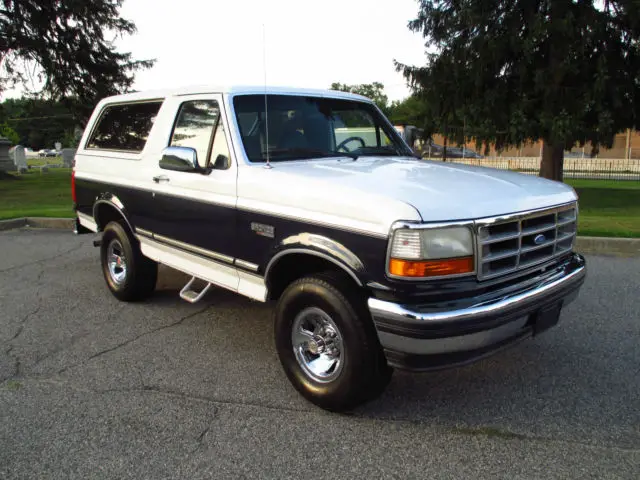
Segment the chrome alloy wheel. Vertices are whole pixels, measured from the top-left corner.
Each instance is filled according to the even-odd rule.
[[[309,307],[298,313],[293,322],[292,334],[292,344],[296,360],[307,376],[320,383],[327,383],[337,378],[343,367],[344,357],[342,337],[338,327],[327,313],[316,307]]]
[[[119,240],[113,239],[109,245],[107,253],[107,261],[109,274],[113,282],[117,285],[123,284],[126,279],[127,273],[127,265],[123,247]]]

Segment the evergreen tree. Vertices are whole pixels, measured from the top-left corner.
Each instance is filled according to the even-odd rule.
[[[134,80],[134,74],[138,69],[151,67],[153,60],[134,60],[130,53],[117,52],[113,41],[115,37],[135,33],[135,25],[118,14],[123,0],[86,0],[78,1],[56,0],[0,0],[0,91],[19,85],[28,87],[34,83],[42,86],[42,94],[53,100],[66,99],[70,106],[86,119],[98,101],[103,97],[129,90]]]
[[[423,35],[428,54],[425,66],[412,66],[395,63],[414,89],[425,101],[432,129],[446,132],[454,126],[466,126],[454,130],[458,142],[474,137],[479,144],[495,143],[497,148],[521,144],[529,140],[544,140],[541,176],[562,180],[563,151],[577,144],[610,147],[617,132],[637,127],[640,110],[640,0],[419,0],[418,16],[408,24],[410,29]]]

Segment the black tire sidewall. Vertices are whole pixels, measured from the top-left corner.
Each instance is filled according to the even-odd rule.
[[[275,340],[280,360],[286,374],[296,389],[304,396],[319,406],[331,410],[342,410],[358,403],[361,397],[366,397],[367,393],[363,389],[376,380],[379,344],[371,329],[363,328],[363,323],[358,317],[359,310],[352,304],[360,300],[336,294],[320,282],[296,282],[283,293],[276,309]],[[321,383],[309,377],[298,363],[293,350],[291,335],[294,320],[299,311],[312,306],[318,307],[330,316],[340,331],[343,343],[342,358],[343,363],[342,370],[337,378],[331,382]]]
[[[126,297],[127,292],[131,291],[133,286],[136,266],[136,260],[129,236],[122,225],[116,222],[112,222],[107,225],[104,231],[102,238],[101,249],[101,261],[103,273],[107,284],[112,293],[118,297]],[[114,240],[117,240],[122,246],[125,255],[127,270],[125,281],[120,284],[114,282],[109,272],[107,257],[109,247]]]

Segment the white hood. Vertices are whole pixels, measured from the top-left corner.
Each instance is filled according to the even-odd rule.
[[[576,200],[574,189],[562,183],[550,181],[539,177],[501,170],[450,163],[398,159],[393,157],[377,158],[368,157],[362,160],[309,164],[310,170],[305,169],[305,175],[319,176],[328,182],[346,184],[353,188],[377,193],[407,202],[416,208],[424,221],[435,221],[472,219],[546,207]]]
[[[399,204],[403,203],[414,208],[421,220],[426,222],[474,219],[548,207],[574,201],[576,197],[574,190],[569,186],[530,175],[520,174],[508,171],[450,163],[434,162],[408,158],[388,157],[361,157],[355,161],[343,158],[317,161],[275,162],[272,170],[260,169],[264,174],[257,175],[270,184],[286,184],[288,192],[298,191],[297,197],[301,207],[332,210],[342,204],[343,208],[331,213],[341,213],[346,216],[360,201],[368,203],[365,208],[374,216],[383,214],[387,221],[396,214],[395,220],[413,220],[406,217],[409,212],[388,212],[392,205],[397,209]],[[315,206],[302,205],[315,196]],[[318,192],[325,198],[324,202],[318,200]]]

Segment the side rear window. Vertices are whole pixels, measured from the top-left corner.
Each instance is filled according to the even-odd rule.
[[[162,103],[160,100],[155,102],[133,103],[107,106],[102,113],[86,145],[86,149],[97,149],[133,152],[141,152],[144,148],[149,134]]]

